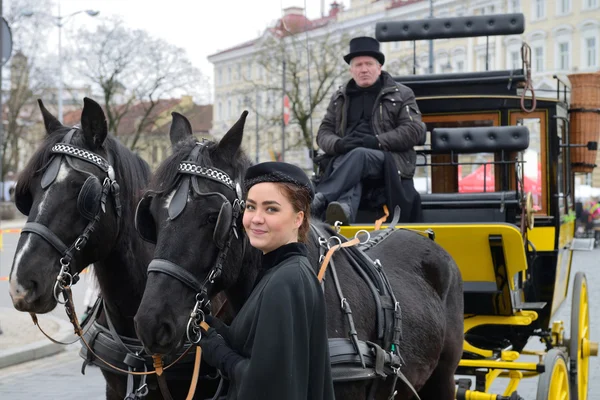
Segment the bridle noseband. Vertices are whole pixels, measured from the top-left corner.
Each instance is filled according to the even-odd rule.
[[[72,168],[89,176],[82,188],[78,200],[79,211],[89,222],[83,231],[69,247],[53,232],[43,224],[36,222],[27,222],[23,228],[22,233],[35,233],[45,240],[61,254],[60,262],[61,268],[52,291],[55,299],[59,304],[63,304],[58,295],[64,291],[79,280],[79,272],[72,273],[70,266],[75,255],[85,247],[91,234],[95,229],[102,215],[106,210],[107,195],[112,194],[117,215],[118,223],[121,217],[120,188],[115,179],[115,173],[111,163],[99,155],[70,143],[74,133],[80,129],[74,126],[65,136],[62,142],[55,144],[51,149],[52,156],[42,177],[42,188],[46,190],[57,177],[63,157]],[[107,176],[101,185],[96,176],[80,169],[73,165],[71,158],[82,160],[94,165],[102,170]],[[30,209],[22,210],[29,214]],[[98,203],[89,205],[94,202],[98,199]]]
[[[240,183],[234,180],[225,172],[217,168],[200,165],[198,159],[200,154],[210,142],[197,142],[186,161],[179,162],[178,173],[184,175],[169,205],[169,216],[171,220],[177,218],[185,207],[190,188],[197,194],[204,196],[212,195],[219,196],[223,201],[212,238],[219,250],[215,264],[202,283],[192,274],[177,264],[165,259],[153,259],[148,267],[148,272],[162,273],[176,279],[191,289],[196,293],[196,302],[189,318],[186,329],[186,334],[189,341],[195,344],[199,342],[202,336],[201,324],[204,320],[205,314],[210,312],[210,300],[209,289],[220,276],[234,236],[239,239],[237,222],[244,208]],[[223,185],[235,193],[236,197],[232,203],[222,194],[218,192],[201,193],[198,183],[198,178],[210,179]]]

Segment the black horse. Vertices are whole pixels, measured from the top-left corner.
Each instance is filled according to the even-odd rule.
[[[80,129],[63,126],[39,101],[47,135],[20,175],[16,189],[16,203],[20,211],[29,217],[19,240],[10,275],[10,294],[15,308],[20,311],[34,313],[47,313],[56,307],[61,288],[55,286],[59,273],[61,283],[67,285],[87,266],[93,263],[103,298],[103,308],[98,317],[98,323],[107,328],[106,312],[120,337],[136,339],[133,319],[141,300],[146,281],[146,268],[153,255],[154,246],[142,240],[133,225],[136,204],[152,174],[147,163],[108,134],[106,119],[101,106],[85,97]],[[95,361],[102,368],[107,383],[106,399],[123,399],[126,394],[127,376],[113,372],[99,361]],[[178,398],[185,398],[192,366],[188,362],[184,380],[171,380],[168,371],[166,376],[173,394]],[[147,399],[162,399],[155,380],[151,376],[147,382],[150,389]],[[214,383],[200,387],[197,398],[210,397],[215,390]]]
[[[175,113],[170,136],[177,150],[158,169],[150,185],[151,195],[140,202],[136,223],[140,233],[157,241],[153,271],[149,275],[142,302],[135,319],[138,336],[147,348],[156,353],[168,353],[178,346],[180,337],[185,333],[190,310],[194,309],[196,287],[208,287],[209,298],[223,289],[234,308],[239,311],[250,292],[260,268],[260,251],[251,247],[243,232],[238,231],[239,239],[230,232],[242,226],[240,214],[236,219],[234,211],[241,195],[235,190],[251,162],[241,149],[246,111],[218,144],[210,142],[200,144],[191,135],[191,130],[186,118]],[[366,252],[373,259],[379,259],[384,267],[402,312],[401,323],[403,330],[400,352],[404,362],[401,370],[423,399],[437,400],[454,399],[455,393],[454,373],[462,354],[463,336],[463,296],[460,272],[449,254],[427,237],[407,230],[398,230]],[[376,301],[365,281],[347,259],[335,256],[335,262],[339,281],[347,303],[351,304],[358,338],[365,341],[378,342]],[[329,338],[344,338],[349,327],[329,268],[325,286]],[[335,382],[336,399],[366,399],[373,380]],[[374,398],[386,400],[392,391],[392,377],[378,384]],[[308,244],[312,265],[318,265],[319,245],[314,237]],[[398,382],[396,399],[408,399],[414,397],[406,384]],[[323,222],[313,222],[319,231],[335,237],[335,232]],[[221,271],[215,273],[215,264],[224,257]]]

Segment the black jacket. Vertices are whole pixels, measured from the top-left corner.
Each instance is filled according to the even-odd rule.
[[[426,128],[421,118],[421,114],[417,105],[413,91],[409,88],[394,81],[389,73],[382,71],[383,87],[376,99],[371,120],[373,131],[377,136],[383,150],[392,152],[398,170],[402,178],[410,178],[414,176],[416,161],[416,154],[413,147],[425,143]],[[337,141],[346,134],[348,114],[348,100],[346,92],[348,83],[334,93],[317,135],[317,143],[324,152],[331,155],[336,155],[334,147]]]
[[[317,278],[306,256],[306,248],[303,244],[291,243],[265,255],[263,262],[263,271],[251,295],[234,320],[229,330],[228,337],[231,347],[245,358],[234,367],[227,400],[309,400],[333,400],[334,396],[328,347],[325,300]]]

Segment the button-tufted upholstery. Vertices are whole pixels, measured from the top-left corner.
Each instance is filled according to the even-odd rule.
[[[435,128],[431,134],[431,149],[432,153],[491,153],[498,152],[503,150],[509,152],[522,151],[528,148],[529,144],[529,131],[527,127],[523,126],[505,126],[503,127],[478,127],[456,128]]]
[[[515,35],[523,33],[525,29],[525,19],[523,14],[516,13],[514,14],[504,14],[445,18],[413,20],[391,21],[380,22],[376,24],[376,38],[381,42],[422,40],[433,39],[504,35]]]

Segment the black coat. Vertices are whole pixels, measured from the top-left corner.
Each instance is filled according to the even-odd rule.
[[[334,399],[326,326],[326,308],[323,294],[316,276],[306,256],[306,249],[303,244],[291,243],[265,255],[263,262],[263,271],[251,295],[234,320],[229,330],[228,339],[232,348],[245,358],[235,366],[231,377],[228,399],[251,400],[329,400]]]
[[[390,74],[381,70],[382,88],[377,97],[370,122],[372,126],[372,131],[376,134],[381,145],[382,150],[391,152],[401,177],[410,179],[414,176],[416,164],[416,153],[413,147],[425,143],[426,135],[426,127],[422,120],[421,115],[415,99],[414,93],[410,88],[394,81]],[[347,91],[348,83],[334,93],[331,99],[317,134],[317,144],[327,154],[336,156],[335,143],[348,133],[349,105]]]

